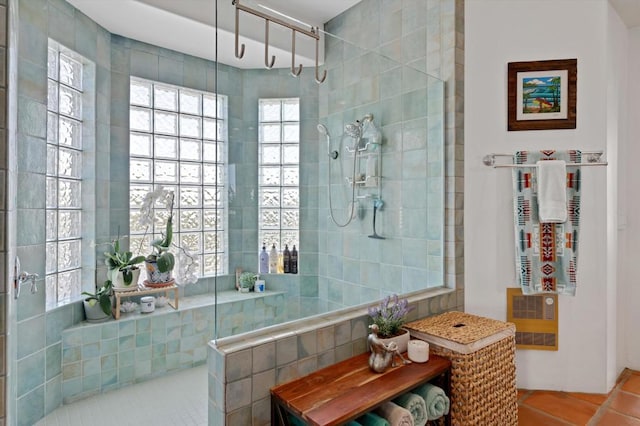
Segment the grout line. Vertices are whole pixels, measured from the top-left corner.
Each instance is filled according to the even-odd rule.
[[[524,407],[544,416],[552,419],[567,425],[575,426],[575,424],[570,422],[566,420],[555,416],[551,414],[536,407],[530,406],[525,403],[519,404],[521,403],[517,404]],[[533,389],[532,391],[530,391],[531,394],[535,392]]]
[[[621,392],[623,392],[621,388],[632,374],[631,370],[625,368],[621,374],[616,382],[616,384],[612,390],[609,394],[608,398],[602,403],[594,415],[589,421],[588,426],[595,426],[605,414],[609,408],[613,400]],[[622,413],[614,409],[612,410],[621,415],[637,420],[638,419],[625,413]]]

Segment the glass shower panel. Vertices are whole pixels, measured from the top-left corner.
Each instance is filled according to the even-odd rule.
[[[230,207],[237,215],[229,223],[229,268],[254,271],[263,240],[280,238],[283,244],[299,243],[299,274],[265,275],[266,288],[285,291],[285,304],[269,324],[372,302],[392,293],[405,294],[444,286],[444,125],[444,82],[426,73],[441,58],[427,49],[415,49],[407,56],[405,39],[399,35],[397,44],[381,40],[376,20],[387,22],[384,16],[372,15],[373,25],[363,29],[361,17],[349,10],[326,24],[320,31],[324,46],[324,61],[319,64],[318,74],[328,73],[323,84],[316,83],[314,63],[306,64],[298,78],[290,76],[288,54],[277,56],[276,69],[242,69],[216,62],[217,89],[229,94],[228,112],[236,119],[229,122],[229,161],[235,171]],[[357,140],[345,131],[346,125],[360,126],[368,115],[382,135],[380,144]],[[216,338],[247,330],[239,326],[229,329],[229,322],[219,318],[216,308]],[[234,278],[216,280],[218,300],[229,291],[234,291]],[[382,207],[376,211],[376,232],[385,239],[371,239],[374,201],[382,202]],[[273,41],[279,36],[291,37],[291,31],[272,24],[270,28]],[[353,215],[352,223],[344,227],[337,226],[330,217],[346,220]],[[203,99],[203,111],[214,111],[214,99]],[[279,100],[299,98],[300,109]],[[214,218],[204,213],[203,226],[213,226]],[[202,134],[211,136],[210,123],[204,120]],[[280,229],[298,223],[300,231]],[[242,323],[249,322],[254,313],[247,312]],[[262,223],[264,231],[255,232],[256,223]],[[247,49],[247,56],[265,53]],[[205,268],[213,266],[212,259],[205,259]],[[300,163],[299,171],[286,166]],[[260,159],[262,167],[256,171],[256,159]],[[364,150],[354,156],[354,146]],[[246,5],[257,6],[252,0],[246,0]],[[328,132],[318,132],[320,123]],[[349,181],[364,181],[355,187]],[[298,126],[286,121],[300,121]]]

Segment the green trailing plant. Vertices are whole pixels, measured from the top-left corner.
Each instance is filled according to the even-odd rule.
[[[132,284],[133,276],[133,270],[138,268],[137,265],[143,262],[145,258],[144,256],[138,256],[134,257],[131,251],[121,250],[119,238],[112,243],[111,250],[107,252],[104,252],[106,266],[109,268],[107,275],[108,279],[112,282],[116,282],[119,271],[123,273],[123,282],[128,286]]]
[[[97,288],[95,293],[83,292],[82,295],[86,296],[85,299],[92,307],[98,302],[103,312],[107,315],[111,315],[111,300],[112,280],[107,280],[101,287]]]

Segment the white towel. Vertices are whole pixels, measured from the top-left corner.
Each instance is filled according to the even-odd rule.
[[[539,223],[564,223],[567,219],[566,186],[566,164],[564,160],[542,160],[537,162],[538,204]]]

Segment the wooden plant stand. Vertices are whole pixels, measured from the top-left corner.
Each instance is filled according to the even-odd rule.
[[[162,287],[156,287],[152,288],[139,285],[136,290],[126,291],[114,291],[115,299],[115,306],[113,309],[113,315],[117,321],[120,317],[120,313],[121,299],[131,297],[157,294],[162,293],[169,299],[168,305],[178,310],[179,298],[179,292],[178,294],[179,287],[174,283],[170,285]],[[173,303],[169,298],[169,294],[173,291]]]

